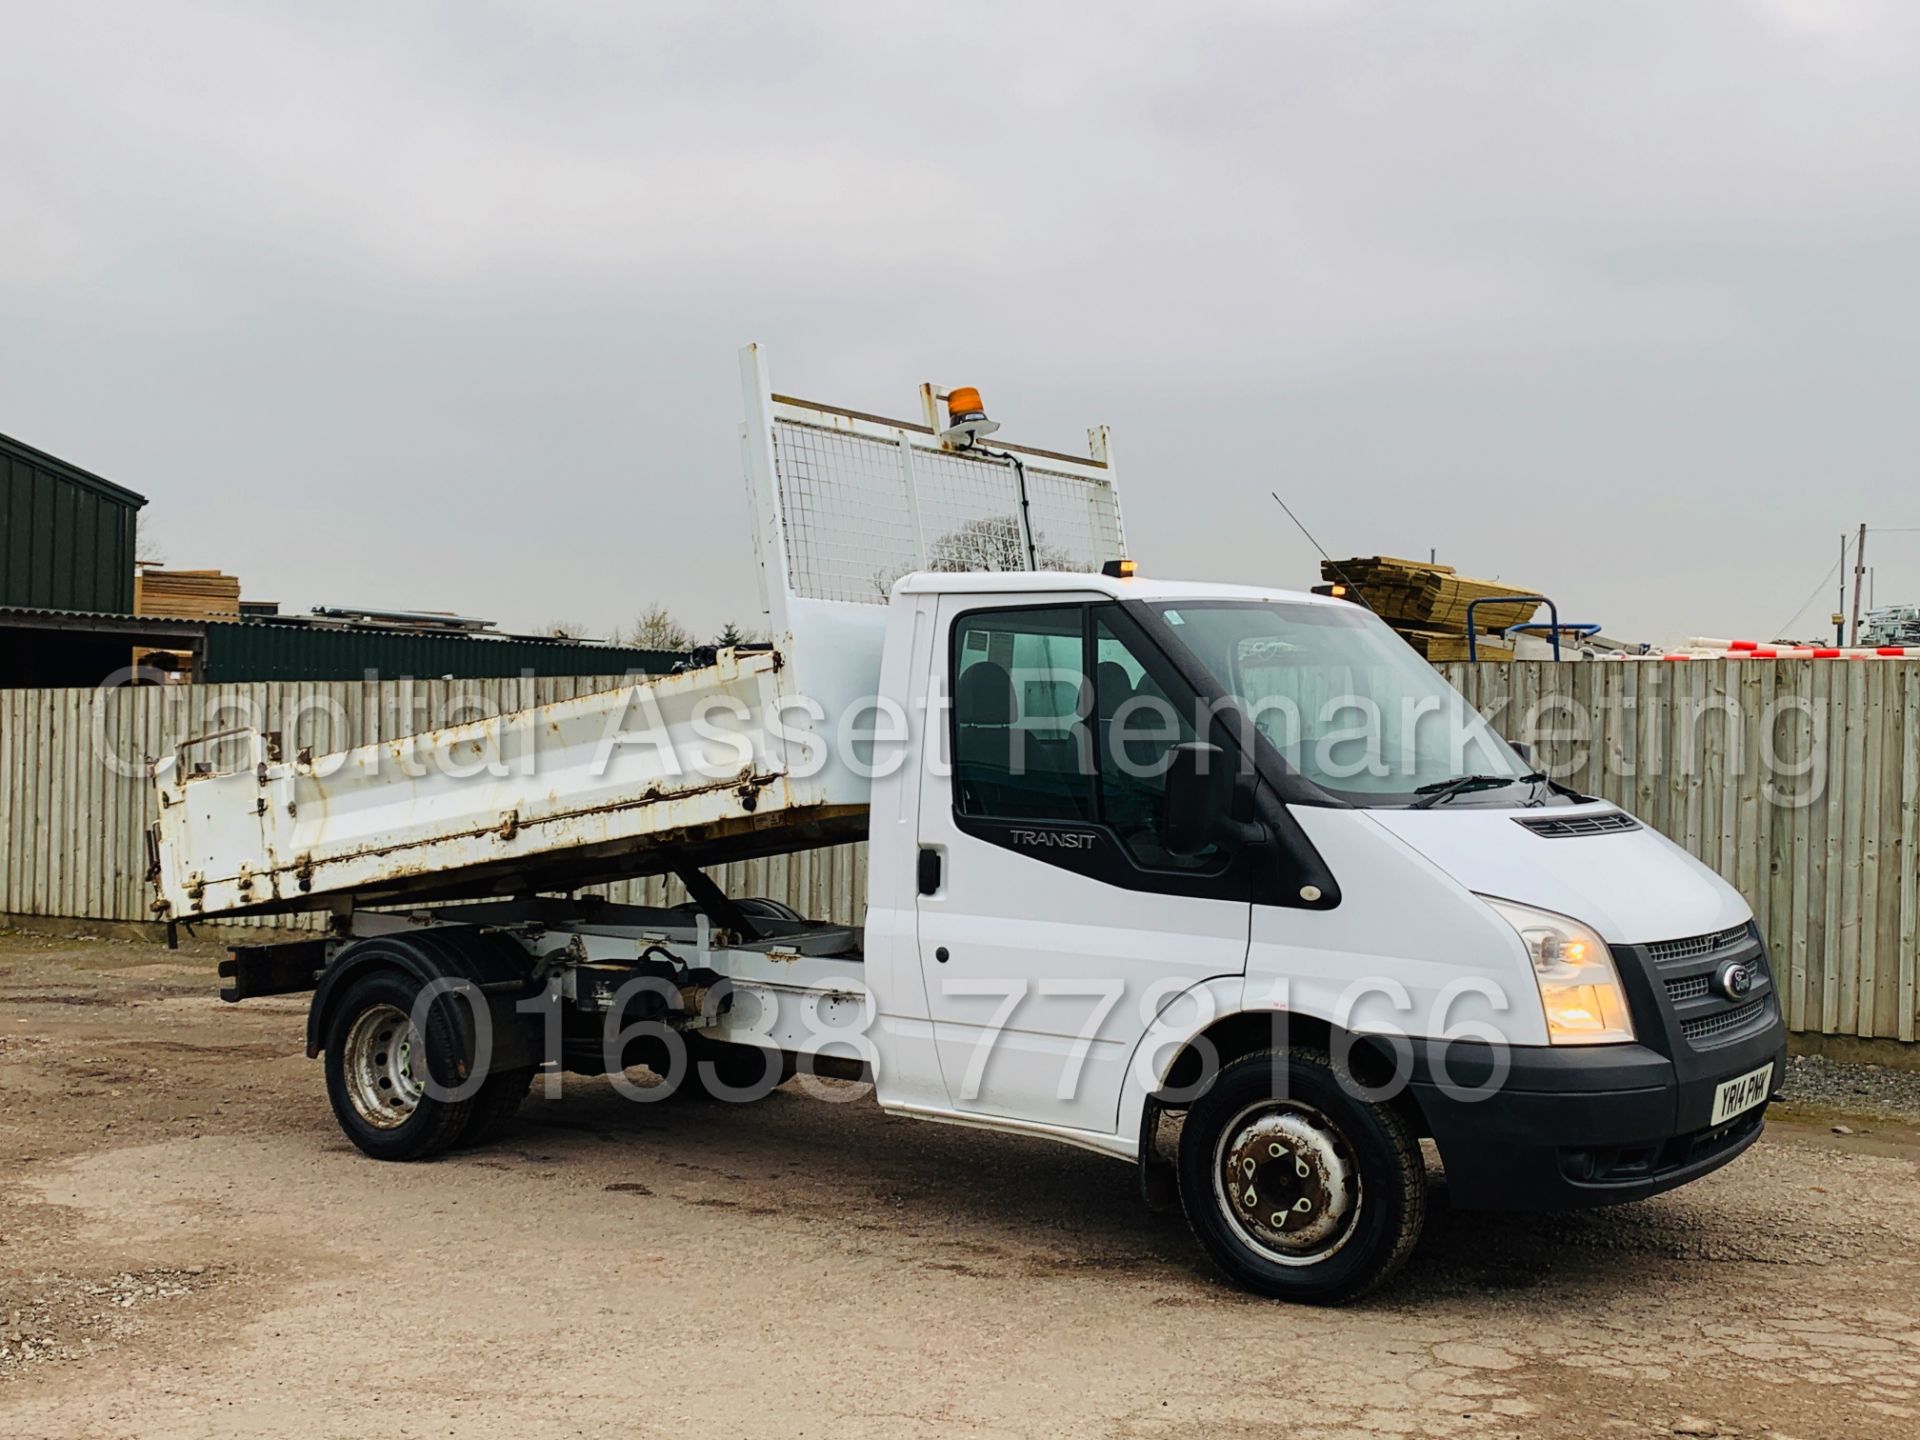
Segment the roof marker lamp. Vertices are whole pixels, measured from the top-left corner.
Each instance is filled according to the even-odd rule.
[[[1557,1045],[1586,1045],[1630,1042],[1636,1038],[1620,976],[1606,945],[1590,928],[1564,915],[1485,896],[1478,897],[1513,927],[1526,950],[1544,1009],[1550,1043]]]
[[[1102,566],[1101,575],[1111,578],[1122,579],[1133,579],[1137,570],[1136,562],[1130,558],[1108,559]]]

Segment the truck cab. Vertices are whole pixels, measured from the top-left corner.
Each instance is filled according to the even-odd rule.
[[[1345,1276],[1393,1254],[1396,1223],[1417,1228],[1414,1141],[1432,1139],[1458,1207],[1557,1209],[1642,1198],[1710,1171],[1752,1143],[1782,1064],[1785,1038],[1763,946],[1738,893],[1684,851],[1613,806],[1564,790],[1534,770],[1378,619],[1344,599],[1134,576],[913,576],[894,591],[886,671],[922,724],[907,762],[875,782],[872,866],[867,959],[879,1012],[881,1103],[901,1112],[1041,1133],[1152,1166],[1162,1117],[1185,1120],[1173,1180],[1217,1202],[1195,1227],[1237,1279],[1283,1293],[1347,1292]],[[1261,1094],[1325,1081],[1343,1098],[1310,1105]]]

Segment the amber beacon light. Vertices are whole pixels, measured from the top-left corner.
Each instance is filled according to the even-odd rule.
[[[969,386],[955,387],[947,393],[948,428],[941,433],[941,438],[960,448],[966,448],[976,440],[992,433],[999,428],[999,423],[987,417],[979,389]]]

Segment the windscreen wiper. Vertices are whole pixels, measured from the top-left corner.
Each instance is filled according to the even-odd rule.
[[[1408,809],[1422,809],[1429,808],[1468,791],[1502,787],[1515,783],[1548,784],[1548,776],[1543,772],[1536,772],[1516,777],[1478,774],[1461,776],[1417,787],[1415,793],[1422,797],[1411,804]]]

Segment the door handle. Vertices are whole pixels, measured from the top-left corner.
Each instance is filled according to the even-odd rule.
[[[942,877],[942,859],[940,850],[923,847],[918,853],[917,884],[918,893],[923,896],[935,894],[940,888]]]

